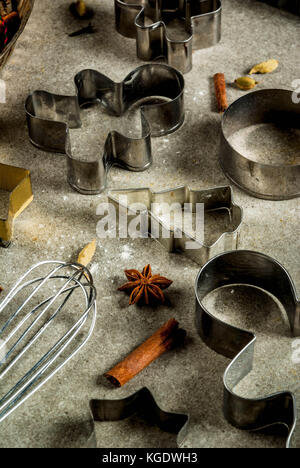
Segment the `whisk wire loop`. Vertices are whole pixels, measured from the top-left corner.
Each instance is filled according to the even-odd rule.
[[[15,326],[0,343],[0,348],[5,350],[8,344],[20,331],[21,334],[5,353],[4,359],[0,359],[0,365],[5,367],[0,374],[0,383],[10,376],[10,372],[21,359],[45,332],[66,306],[73,295],[82,300],[78,304],[83,311],[81,315],[69,329],[25,373],[0,399],[0,423],[5,419],[47,382],[79,352],[92,335],[96,322],[96,292],[91,274],[88,269],[78,263],[68,263],[52,261],[48,261],[39,263],[31,268],[20,278],[4,300],[0,303],[0,313],[6,310],[20,294],[24,293],[29,287],[34,288],[9,317],[0,329],[0,339],[10,326]],[[42,293],[44,287],[52,280],[57,284],[60,280],[65,282],[54,293],[36,304],[27,312],[25,307],[30,305],[31,301],[36,299],[38,293]],[[42,276],[28,280],[29,276],[37,270],[46,267],[52,267],[51,271]],[[45,321],[37,331],[30,338],[30,333],[45,316]],[[14,321],[20,316],[21,312],[25,312],[25,316],[15,325]],[[15,351],[24,343],[23,348],[14,356]],[[31,318],[32,322],[22,332],[23,328]],[[62,298],[62,302],[56,305],[56,301]],[[50,310],[55,304],[55,310]],[[50,311],[50,317],[46,316]]]

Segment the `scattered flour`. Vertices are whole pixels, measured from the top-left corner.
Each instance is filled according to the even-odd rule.
[[[125,245],[122,250],[121,255],[122,260],[126,260],[130,258],[131,257],[133,253],[131,248],[127,245]]]
[[[93,263],[90,268],[90,271],[93,276],[96,276],[99,270],[99,264],[97,263]]]
[[[97,161],[103,156],[104,146],[110,132],[113,130],[117,131],[125,135],[129,135],[134,138],[139,138],[142,136],[141,115],[140,110],[138,106],[132,106],[121,118],[108,114],[100,103],[97,103],[86,109],[81,110],[82,127],[78,129],[70,129],[70,133],[72,152],[73,158],[85,161]]]
[[[266,164],[300,164],[300,129],[292,128],[283,128],[270,123],[262,124],[252,125],[238,131],[229,137],[229,142],[235,149],[248,158],[254,161]]]

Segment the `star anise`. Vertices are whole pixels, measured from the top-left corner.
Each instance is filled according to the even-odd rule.
[[[142,273],[135,269],[129,270],[125,270],[125,274],[129,282],[125,284],[117,290],[131,292],[129,303],[130,306],[137,303],[143,299],[146,304],[149,304],[150,300],[153,299],[164,304],[165,300],[163,290],[171,286],[173,282],[164,277],[157,275],[152,275],[151,265],[147,265],[143,270]]]

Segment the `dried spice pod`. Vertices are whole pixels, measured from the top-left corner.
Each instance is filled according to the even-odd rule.
[[[247,77],[241,77],[235,80],[235,83],[240,89],[245,90],[249,90],[254,88],[258,83],[253,78]]]
[[[78,0],[76,4],[76,8],[77,14],[81,17],[85,16],[86,14],[87,8],[85,2],[82,0]]]
[[[97,242],[95,238],[93,241],[86,246],[84,248],[80,253],[77,260],[78,263],[87,267],[92,260],[96,252]]]
[[[263,74],[270,73],[277,69],[277,68],[279,64],[278,60],[274,59],[270,59],[270,60],[263,62],[260,63],[256,65],[250,70],[249,74]]]
[[[147,305],[153,300],[161,303],[165,303],[165,298],[162,291],[170,287],[173,282],[166,278],[159,275],[152,275],[151,265],[147,265],[142,272],[134,269],[132,270],[125,270],[125,274],[128,280],[129,281],[118,289],[120,291],[131,292],[130,296],[129,305],[133,305],[139,303],[137,302],[144,301]]]
[[[175,319],[171,319],[166,323],[144,343],[135,350],[125,359],[104,375],[114,386],[119,387],[124,385],[153,362],[155,360],[169,350],[170,350],[181,344],[184,340],[186,334],[185,330],[179,328],[179,324]]]
[[[218,73],[214,75],[214,81],[215,89],[219,112],[222,113],[228,108],[228,103],[226,89],[225,75],[222,73]]]
[[[86,5],[86,2],[83,0],[76,0],[78,1],[74,2],[70,5],[70,10],[73,15],[74,16],[80,19],[89,19],[93,17],[94,15],[94,10]]]

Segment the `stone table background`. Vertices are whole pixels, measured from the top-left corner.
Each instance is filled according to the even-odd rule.
[[[147,385],[165,410],[191,413],[191,422],[184,447],[282,447],[286,443],[283,435],[249,433],[236,430],[224,421],[222,413],[222,375],[229,361],[206,347],[197,335],[194,325],[194,283],[199,267],[181,255],[169,255],[152,240],[99,240],[93,267],[95,281],[98,291],[98,320],[93,338],[79,355],[36,395],[1,424],[0,447],[65,447],[82,445],[86,436],[84,423],[90,398],[121,398]],[[31,169],[35,200],[16,222],[15,241],[9,250],[0,249],[0,283],[7,292],[19,275],[36,262],[47,259],[67,260],[76,257],[79,250],[96,235],[96,208],[107,196],[85,197],[74,192],[66,183],[65,156],[41,152],[29,144],[25,119],[24,102],[29,92],[39,89],[71,95],[74,91],[73,76],[83,68],[93,68],[119,81],[142,62],[136,58],[135,42],[115,33],[113,4],[111,0],[88,0],[96,9],[97,34],[71,39],[66,35],[81,26],[67,13],[68,0],[36,0],[34,11],[10,61],[2,73],[7,86],[7,104],[1,104],[0,122],[1,134],[0,161]],[[300,78],[299,33],[299,17],[251,0],[224,0],[222,42],[214,48],[195,52],[193,71],[186,75],[186,123],[177,133],[153,141],[154,163],[150,170],[136,175],[114,167],[109,176],[109,188],[141,186],[162,189],[187,184],[193,188],[204,188],[228,184],[218,164],[220,117],[216,110],[211,78],[217,72],[225,71],[229,83],[254,64],[269,58],[277,58],[281,64],[276,72],[262,78],[260,87],[280,87],[291,88],[293,80]],[[239,391],[245,395],[263,395],[277,390],[298,387],[300,364],[293,364],[291,359],[293,342],[277,305],[267,296],[249,290],[245,291],[224,292],[222,302],[218,294],[209,299],[211,309],[228,321],[258,332],[254,371],[241,383]],[[235,201],[244,208],[245,216],[239,247],[261,251],[279,260],[289,271],[299,292],[300,288],[299,200],[276,202],[256,200],[234,187]],[[99,377],[173,315],[187,331],[188,339],[184,348],[163,356],[121,390],[110,389]],[[169,305],[159,308],[127,307],[128,298],[115,290],[123,281],[123,268],[141,268],[150,262],[154,270],[173,279],[175,283],[168,292]],[[175,437],[162,432],[137,418],[117,423],[96,424],[98,447],[176,447]],[[240,90],[228,85],[228,96],[230,103],[243,94]]]

